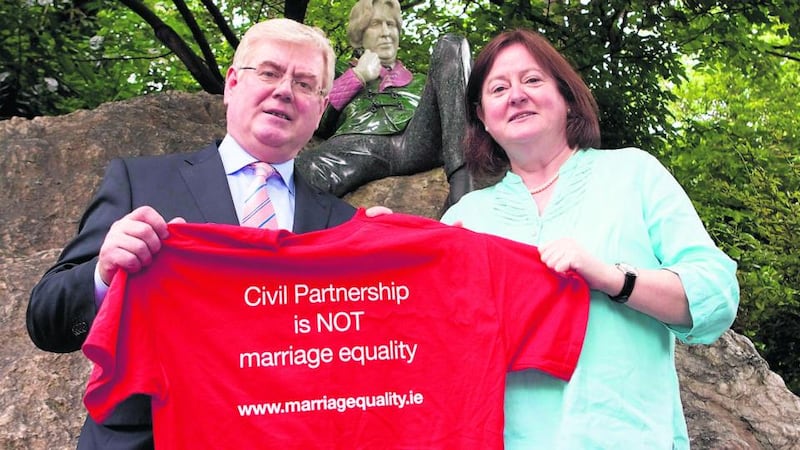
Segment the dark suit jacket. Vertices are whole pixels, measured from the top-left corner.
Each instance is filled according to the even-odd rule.
[[[55,265],[48,270],[32,291],[27,312],[27,327],[33,342],[41,349],[54,352],[70,352],[79,350],[87,335],[96,313],[93,276],[101,244],[113,222],[140,206],[150,205],[168,221],[175,217],[183,217],[188,222],[238,224],[238,220],[217,146],[218,142],[195,153],[166,155],[113,160],[109,165],[99,189],[80,222],[78,234],[64,249]],[[294,232],[301,233],[323,229],[338,225],[350,219],[356,211],[353,207],[334,196],[314,189],[295,171],[296,195]],[[134,397],[119,406],[106,424],[133,425],[150,423],[149,399]]]

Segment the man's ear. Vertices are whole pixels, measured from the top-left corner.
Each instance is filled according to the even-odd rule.
[[[228,104],[228,100],[229,90],[236,86],[238,83],[238,75],[235,68],[232,66],[227,69],[224,86],[224,96],[223,101],[226,106]]]
[[[324,113],[326,109],[329,104],[329,98],[326,94],[326,96],[322,97],[321,105],[320,118]]]

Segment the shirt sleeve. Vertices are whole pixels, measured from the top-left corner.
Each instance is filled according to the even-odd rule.
[[[341,76],[334,80],[332,88],[329,94],[329,100],[331,104],[337,111],[341,111],[361,90],[363,88],[363,84],[355,74],[352,67],[344,72]]]
[[[98,309],[101,305],[110,287],[104,283],[99,273],[99,265],[95,265],[94,276],[94,284],[95,302]]]
[[[537,247],[487,235],[487,251],[490,256],[487,269],[493,293],[503,326],[510,370],[537,369],[564,380],[569,380],[575,369],[583,344],[588,320],[589,304],[589,289],[584,280],[574,273],[560,274],[542,264]]]
[[[647,182],[641,192],[645,219],[653,249],[663,268],[679,275],[688,299],[692,323],[691,327],[668,326],[680,341],[692,344],[708,344],[720,337],[733,323],[739,303],[739,287],[736,275],[736,263],[718,248],[710,237],[686,193],[670,173],[652,156],[644,153],[646,159],[641,178]]]

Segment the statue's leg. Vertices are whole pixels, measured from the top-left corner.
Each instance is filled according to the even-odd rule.
[[[444,208],[453,204],[462,196],[474,188],[472,179],[465,165],[462,143],[466,128],[466,115],[464,101],[467,78],[471,69],[471,59],[469,45],[465,38],[452,34],[447,34],[438,41],[432,54],[426,86],[422,96],[418,110],[405,134],[410,134],[408,144],[412,147],[421,145],[411,139],[436,142],[450,187],[450,191]],[[418,121],[418,115],[422,116],[423,121]]]
[[[322,142],[315,148],[301,151],[295,160],[295,167],[310,184],[340,197],[371,181],[393,175],[391,158],[393,144],[390,136],[353,134],[334,136]]]

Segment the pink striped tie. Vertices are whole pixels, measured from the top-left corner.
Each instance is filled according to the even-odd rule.
[[[241,225],[249,227],[273,229],[277,229],[278,225],[274,207],[269,197],[267,189],[267,179],[275,173],[274,168],[269,164],[262,162],[255,162],[250,165],[255,170],[255,177],[247,192],[249,193],[245,200]]]

